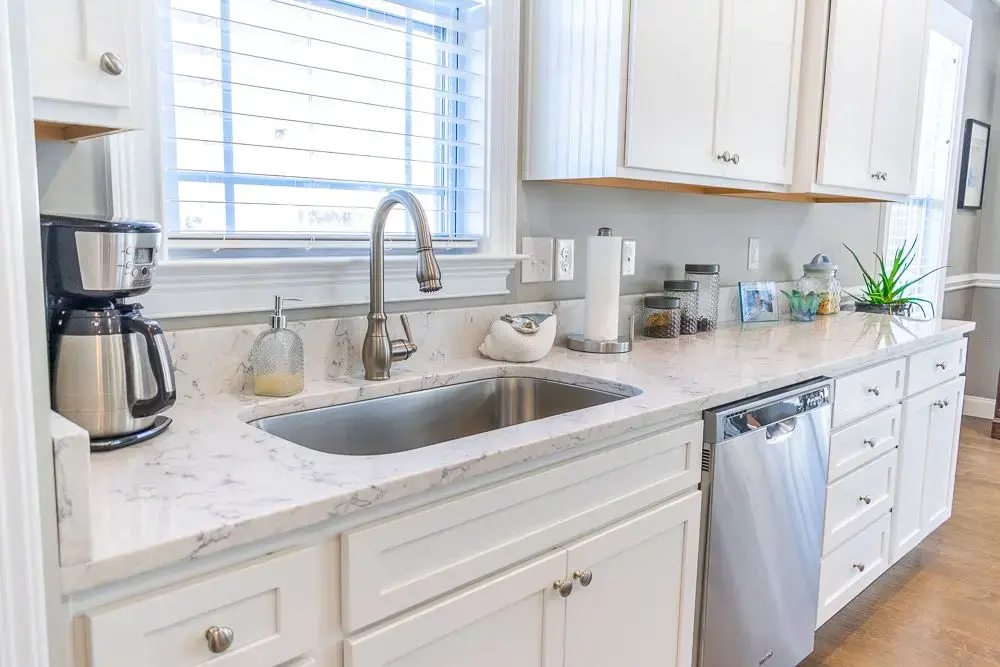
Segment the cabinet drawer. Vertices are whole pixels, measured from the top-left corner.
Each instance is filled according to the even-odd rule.
[[[518,479],[345,533],[342,540],[344,569],[343,626],[349,633],[575,538],[692,487],[699,483],[702,421],[678,429],[660,433]]]
[[[821,560],[820,591],[817,618],[817,629],[821,626],[885,571],[888,566],[888,558],[890,515],[886,514]]]
[[[832,482],[849,472],[877,458],[899,444],[902,409],[901,405],[895,405],[834,433],[831,439],[829,461],[829,481]]]
[[[830,485],[827,492],[824,532],[823,554],[829,553],[878,516],[889,511],[893,503],[898,450],[893,450]]]
[[[835,396],[833,422],[835,428],[845,425],[859,418],[877,411],[900,401],[903,395],[903,382],[907,359],[903,358],[836,379],[835,385]]]
[[[963,339],[916,354],[909,357],[907,372],[906,395],[911,396],[958,376],[965,371],[967,339]]]
[[[198,582],[93,612],[87,616],[90,639],[90,665],[100,667],[274,667],[304,654],[315,648],[318,636],[321,592],[314,584],[322,572],[320,555],[317,549],[308,549],[257,563],[241,569],[209,577]],[[212,653],[205,634],[212,627],[232,629],[232,645],[222,653]]]

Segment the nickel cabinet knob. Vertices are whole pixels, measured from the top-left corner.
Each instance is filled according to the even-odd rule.
[[[212,653],[219,654],[224,652],[230,648],[234,640],[234,633],[232,629],[226,626],[212,626],[206,631],[205,635],[209,649]]]
[[[874,386],[867,389],[867,393],[871,394],[877,397],[880,395],[880,390],[878,386]]]
[[[574,579],[578,580],[583,587],[588,587],[591,583],[593,579],[593,573],[588,569],[583,571],[577,570],[573,572]]]
[[[731,162],[732,157],[728,150],[716,155],[716,159],[726,162]]]
[[[553,584],[553,589],[556,590],[561,597],[566,598],[573,592],[573,582],[570,580],[562,581],[564,580],[556,580]]]
[[[947,362],[937,362],[935,365],[936,368],[942,370],[946,370],[947,366]]]
[[[124,63],[120,56],[113,52],[108,51],[102,54],[99,61],[100,69],[107,74],[114,76],[119,76],[125,71]]]
[[[865,572],[863,571],[867,568],[866,567],[864,563],[854,563],[853,566],[856,569],[860,572]]]
[[[871,448],[875,448],[877,444],[877,443],[876,439],[872,438],[868,438],[863,441],[863,444]]]
[[[863,496],[859,496],[858,501],[863,503],[867,505],[871,504],[872,500],[871,496],[867,495]]]
[[[737,166],[740,162],[740,157],[739,153],[734,153],[732,157],[732,163]]]

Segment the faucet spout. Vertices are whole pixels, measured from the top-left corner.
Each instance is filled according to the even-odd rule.
[[[434,255],[430,227],[423,207],[413,194],[405,190],[399,189],[389,192],[377,206],[374,216],[370,242],[370,302],[367,330],[362,351],[362,359],[365,371],[365,378],[369,380],[389,380],[392,361],[408,359],[416,350],[416,345],[410,339],[408,327],[404,319],[407,340],[394,341],[388,336],[387,319],[384,311],[384,229],[390,212],[398,203],[406,209],[414,223],[416,235],[418,260],[416,278],[421,292],[435,292],[442,288],[440,267]]]

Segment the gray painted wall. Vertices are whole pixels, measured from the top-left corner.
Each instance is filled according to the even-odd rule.
[[[969,60],[963,116],[989,122],[993,115],[1000,40],[1000,8],[991,0],[949,0],[950,3],[973,20],[973,29]],[[951,275],[976,272],[977,257],[982,216],[981,212],[956,210],[953,216],[948,258],[947,274]]]

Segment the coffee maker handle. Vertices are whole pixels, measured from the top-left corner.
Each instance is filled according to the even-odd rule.
[[[157,392],[154,397],[147,399],[136,399],[131,384],[127,387],[129,409],[134,419],[152,416],[172,406],[177,398],[170,354],[162,328],[156,321],[146,319],[136,315],[122,317],[122,326],[125,334],[138,333],[144,338],[152,373],[157,385]],[[133,355],[126,355],[126,360],[130,361]],[[129,376],[135,377],[130,371]]]

